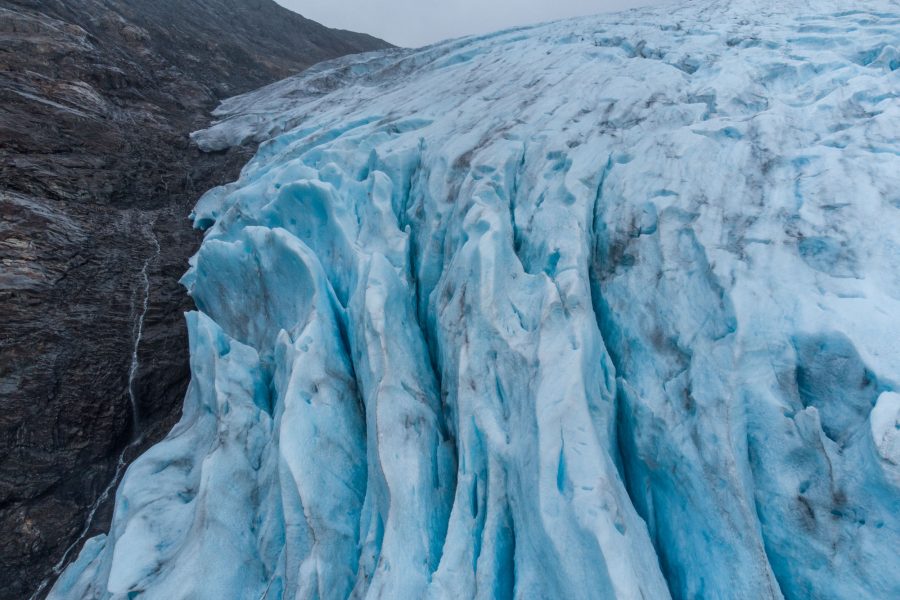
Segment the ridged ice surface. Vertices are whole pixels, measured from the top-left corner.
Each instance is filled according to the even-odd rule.
[[[900,599],[900,4],[893,2],[746,1],[683,4],[556,23],[432,46],[344,59],[223,104],[220,123],[195,138],[212,150],[251,138],[265,142],[236,183],[207,193],[193,215],[207,235],[184,280],[200,310],[189,315],[193,377],[182,420],[167,438],[131,465],[119,490],[111,533],[91,540],[54,588],[52,598],[277,599],[547,598]]]

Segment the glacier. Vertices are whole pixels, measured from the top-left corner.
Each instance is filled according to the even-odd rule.
[[[183,280],[199,308],[188,315],[192,377],[181,420],[167,438],[130,465],[118,489],[111,531],[89,540],[49,593],[52,599],[448,599],[471,598],[574,599],[900,599],[900,4],[895,0],[711,1],[706,0],[552,23],[410,49],[341,58],[221,105],[215,125],[193,136],[209,152],[252,140],[262,144],[237,181],[206,193],[191,216],[206,235]]]

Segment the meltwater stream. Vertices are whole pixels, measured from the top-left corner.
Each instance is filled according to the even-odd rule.
[[[138,401],[135,393],[134,384],[139,370],[139,350],[144,328],[144,320],[149,309],[150,299],[150,280],[149,271],[151,264],[159,258],[161,251],[159,241],[153,230],[154,223],[151,223],[148,228],[151,236],[154,249],[154,253],[145,260],[140,275],[143,285],[143,298],[141,310],[133,328],[133,337],[134,341],[128,378],[128,395],[132,411],[132,428],[134,441],[131,445],[135,444],[140,435],[140,414]]]
[[[161,247],[153,229],[156,222],[152,222],[147,226],[153,245],[154,252],[144,260],[140,274],[142,302],[133,327],[133,348],[127,383],[127,392],[132,411],[131,440],[119,453],[113,477],[101,492],[87,512],[83,528],[76,539],[65,551],[53,568],[51,577],[57,577],[69,562],[71,553],[81,546],[93,526],[97,511],[105,504],[120,482],[127,465],[126,455],[143,442],[143,436],[140,431],[138,403],[134,388],[135,381],[139,367],[139,349],[143,334],[143,326],[150,302],[150,267],[161,255]],[[50,581],[49,577],[39,585],[29,600],[40,598]]]

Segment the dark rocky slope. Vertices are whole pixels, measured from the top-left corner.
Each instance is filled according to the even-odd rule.
[[[108,526],[108,502],[97,502],[116,475],[120,455],[128,459],[163,435],[178,416],[188,377],[187,348],[181,313],[191,305],[177,282],[199,240],[186,218],[195,199],[206,189],[234,178],[252,148],[205,155],[191,146],[186,134],[207,124],[209,111],[222,98],[258,87],[325,59],[386,46],[385,42],[363,35],[329,29],[289,12],[268,0],[1,0],[0,5],[0,405],[0,599],[26,598],[54,573],[54,566],[77,554],[86,527],[93,532]]]

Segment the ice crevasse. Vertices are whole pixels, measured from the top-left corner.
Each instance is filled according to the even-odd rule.
[[[52,590],[50,598],[247,599],[808,599],[900,599],[900,3],[891,0],[690,2],[522,28],[430,46],[343,58],[221,105],[217,123],[194,138],[210,151],[251,140],[263,143],[236,182],[206,193],[192,215],[206,237],[183,280],[199,307],[189,319],[192,376],[182,419],[167,438],[131,464],[118,490],[111,532],[89,541]]]

